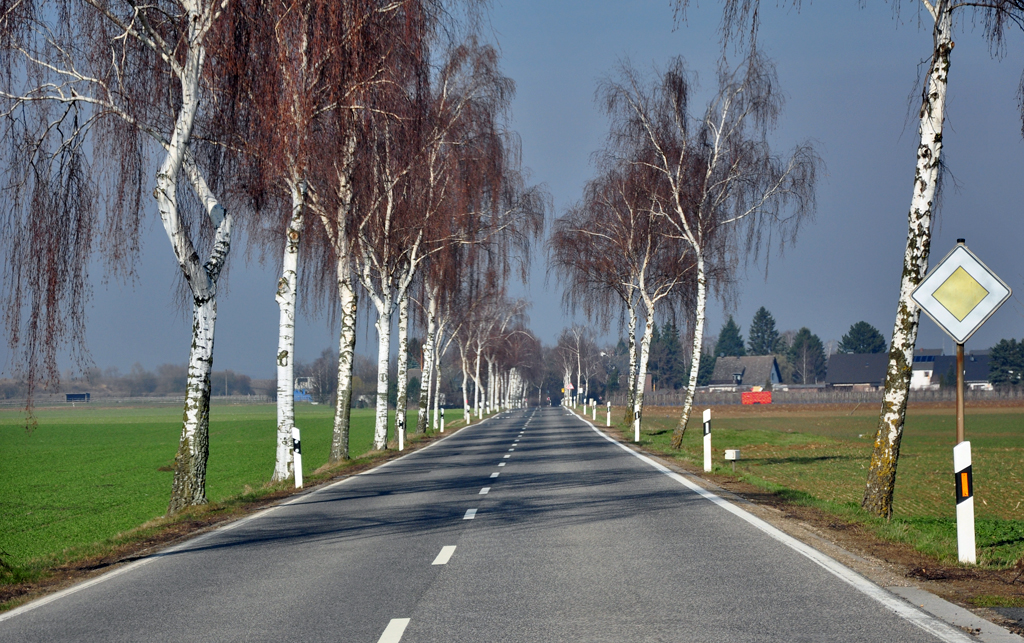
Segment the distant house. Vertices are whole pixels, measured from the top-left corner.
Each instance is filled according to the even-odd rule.
[[[856,354],[836,353],[829,356],[827,366],[826,385],[838,388],[847,388],[855,390],[868,390],[882,386],[885,380],[888,361],[888,353],[862,354]]]
[[[948,379],[950,384],[955,383],[956,369],[956,357],[952,355],[941,355],[942,351],[937,349],[923,349],[915,352],[911,383],[911,388],[915,390],[936,390],[940,388],[944,377]],[[972,390],[993,390],[988,380],[991,359],[988,350],[978,350],[965,354],[964,368],[965,387]]]
[[[718,357],[709,386],[709,390],[736,390],[742,387],[762,386],[770,382],[773,386],[781,382],[779,367],[774,356],[766,356],[728,357]]]
[[[910,388],[913,390],[928,390],[932,389],[932,379],[934,375],[935,367],[935,361],[937,357],[942,357],[942,349],[915,349],[912,367],[912,372]],[[939,388],[938,381],[933,388]]]

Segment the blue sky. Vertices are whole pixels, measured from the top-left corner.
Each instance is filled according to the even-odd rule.
[[[772,254],[766,279],[763,261],[741,275],[736,301],[710,303],[709,330],[715,334],[731,311],[745,333],[755,310],[763,305],[772,312],[781,331],[807,326],[825,341],[838,340],[855,321],[866,320],[888,337],[893,323],[906,228],[917,134],[912,92],[931,47],[930,29],[920,28],[913,8],[898,21],[887,2],[806,2],[799,13],[764,3],[760,47],[775,60],[787,103],[773,141],[782,150],[805,138],[813,140],[826,164],[818,189],[818,213],[783,256]],[[603,143],[608,124],[593,101],[596,83],[626,57],[640,69],[652,69],[681,54],[702,82],[694,108],[700,110],[711,93],[719,52],[717,3],[707,2],[691,9],[687,23],[675,25],[669,2],[519,0],[494,3],[487,26],[503,55],[503,70],[518,83],[513,115],[533,181],[547,185],[558,215],[576,200],[593,172],[592,155]],[[933,240],[933,261],[943,257],[959,236],[1024,299],[1021,241],[1024,236],[1024,155],[1017,95],[1024,58],[1020,34],[1012,34],[1004,57],[993,60],[980,32],[969,24],[959,24],[952,58],[944,160],[951,173]],[[89,320],[89,345],[97,365],[128,370],[135,361],[149,368],[165,362],[186,362],[190,322],[174,304],[175,263],[152,206],[138,281],[132,287],[96,282]],[[228,368],[258,377],[272,377],[276,342],[275,274],[244,256],[244,247],[236,246],[227,289],[219,302],[215,370]],[[542,247],[537,249],[530,283],[515,291],[533,302],[532,327],[549,344],[572,319],[562,312],[558,285],[547,278]],[[967,349],[986,348],[1003,337],[1024,337],[1024,305],[1013,298],[971,339]],[[300,359],[310,360],[336,343],[336,331],[323,318],[299,320],[296,347]],[[953,349],[949,339],[925,318],[917,346]],[[374,333],[360,331],[360,352],[376,350]],[[3,363],[4,374],[10,374],[10,356]]]

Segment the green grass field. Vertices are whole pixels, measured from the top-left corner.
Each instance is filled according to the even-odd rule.
[[[819,506],[833,512],[871,525],[883,537],[913,543],[918,549],[948,562],[956,561],[955,512],[952,461],[955,426],[954,410],[942,408],[910,409],[902,442],[894,500],[894,514],[892,522],[874,521],[859,510],[871,454],[878,413],[875,409],[808,410],[790,408],[713,409],[713,444],[716,473],[732,475],[731,468],[724,460],[724,448],[741,449],[736,476],[795,500]],[[1011,565],[1024,554],[1024,408],[967,409],[966,436],[972,445],[979,562],[1000,566]],[[644,446],[702,467],[703,441],[700,413],[704,408],[696,409],[679,454],[670,450],[669,441],[678,417],[678,409],[647,407],[640,439]],[[620,425],[624,436],[632,439],[632,431]]]
[[[0,411],[0,450],[7,456],[0,472],[0,559],[14,567],[57,562],[66,557],[65,550],[75,548],[71,556],[87,554],[93,545],[165,514],[173,476],[171,468],[179,440],[182,412],[180,407],[125,408],[82,404],[72,407],[37,410],[38,426],[28,433],[22,411]],[[267,484],[273,471],[275,452],[276,414],[275,405],[215,405],[211,408],[210,449],[207,478],[207,498],[212,502],[221,502]],[[296,407],[296,423],[302,431],[304,470],[308,474],[327,462],[333,426],[333,408],[301,404]],[[353,458],[369,451],[372,443],[373,410],[353,410],[350,449]],[[461,410],[448,410],[448,422],[461,418]],[[415,416],[411,413],[406,426],[414,426]]]

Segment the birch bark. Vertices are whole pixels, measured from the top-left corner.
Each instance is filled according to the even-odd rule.
[[[649,309],[646,314],[645,331],[641,340],[641,344],[635,389],[633,410],[634,440],[638,442],[640,429],[646,379],[646,374],[649,357],[652,332],[654,321],[653,310]]]
[[[692,409],[701,358],[701,352],[706,313],[707,287],[707,278],[704,257],[702,252],[696,251],[697,288],[695,320],[691,364],[683,410],[678,424],[673,433],[671,444],[674,449],[681,448],[682,441]]]
[[[432,292],[428,290],[427,295],[428,300],[426,338],[423,348],[423,361],[421,365],[422,381],[419,398],[417,420],[415,434],[420,435],[425,434],[427,429],[433,380],[435,346],[437,326],[436,322],[437,312],[437,301]]]
[[[331,462],[350,459],[349,443],[353,382],[354,350],[356,342],[356,320],[358,301],[353,279],[349,257],[345,252],[339,256],[337,264],[337,283],[341,317],[339,345],[338,376],[338,387],[331,450],[329,458]]]
[[[212,193],[197,166],[188,147],[199,105],[200,78],[205,56],[202,40],[212,21],[211,13],[199,12],[194,7],[188,10],[189,24],[184,56],[185,60],[180,78],[182,99],[171,138],[165,145],[166,155],[157,173],[155,194],[162,223],[193,296],[193,322],[182,430],[175,462],[175,469],[168,514],[172,515],[190,506],[206,504],[205,483],[208,454],[210,385],[216,316],[216,283],[230,250],[232,219]],[[182,168],[216,230],[214,243],[207,261],[202,265],[179,215],[176,188]]]
[[[944,114],[952,40],[952,9],[950,1],[940,0],[932,6],[926,4],[935,21],[933,32],[933,52],[929,70],[928,85],[920,111],[919,142],[911,205],[908,217],[908,231],[896,318],[890,349],[885,388],[866,487],[862,505],[869,512],[888,519],[892,514],[892,503],[900,447],[905,418],[920,311],[910,296],[927,272],[935,192],[939,178]]]
[[[638,361],[636,343],[636,332],[637,316],[635,306],[631,300],[627,302],[628,320],[628,338],[629,366],[627,392],[627,401],[624,412],[625,416],[623,421],[628,422],[631,420],[630,413],[634,406]]]
[[[389,363],[392,315],[392,307],[389,301],[384,301],[372,296],[377,309],[378,316],[375,325],[378,335],[377,383],[374,437],[374,450],[386,449],[387,445],[388,423],[388,403]]]
[[[397,392],[395,417],[396,435],[400,450],[404,449],[405,429],[405,419],[407,407],[408,367],[408,327],[409,299],[407,293],[403,292],[399,295],[398,309],[399,313],[398,334]]]
[[[303,223],[303,212],[307,186],[303,180],[292,180],[290,184],[292,211],[286,231],[286,240],[282,264],[282,275],[278,283],[276,298],[279,308],[279,344],[277,358],[277,427],[275,468],[271,480],[275,482],[285,480],[293,475],[293,446],[291,433],[294,424],[294,330],[297,293],[297,274],[299,249]]]

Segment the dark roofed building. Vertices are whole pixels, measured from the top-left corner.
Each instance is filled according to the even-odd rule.
[[[716,362],[709,387],[739,387],[762,386],[769,382],[773,385],[781,382],[779,368],[774,356],[766,356],[730,357],[719,357]]]
[[[827,366],[826,385],[838,387],[856,387],[860,388],[879,387],[884,384],[888,362],[888,353],[858,354],[835,353],[828,358]]]

